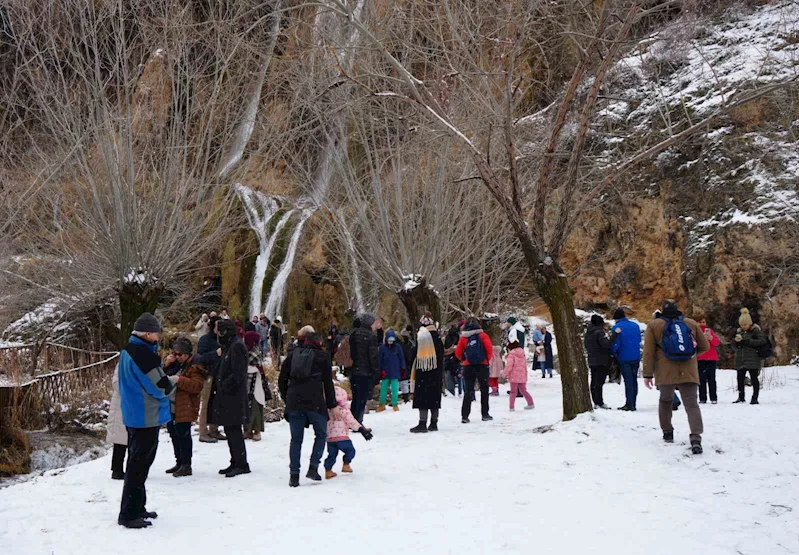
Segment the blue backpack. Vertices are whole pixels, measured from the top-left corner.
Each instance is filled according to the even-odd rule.
[[[487,359],[480,332],[480,334],[475,334],[468,338],[465,350],[466,359],[470,364],[477,365],[484,364]]]
[[[660,317],[666,321],[661,347],[667,359],[674,361],[686,361],[692,359],[696,353],[696,349],[691,328],[683,321],[683,317],[680,316],[675,319],[671,319],[664,317]]]

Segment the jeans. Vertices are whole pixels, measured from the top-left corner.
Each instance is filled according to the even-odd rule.
[[[124,473],[124,463],[125,455],[127,451],[127,446],[122,444],[113,444],[112,464],[111,468],[112,472],[119,472]]]
[[[593,403],[597,406],[604,406],[603,393],[603,386],[608,374],[608,366],[592,366],[590,369],[591,382],[590,380],[590,390]]]
[[[387,391],[390,384],[391,390],[391,406],[397,406],[398,402],[398,397],[399,383],[398,379],[383,379],[381,383],[379,402],[381,406],[386,404]]]
[[[331,470],[335,464],[339,451],[343,452],[343,463],[348,464],[355,458],[356,450],[351,440],[332,442],[327,443],[328,455],[323,466],[327,470]]]
[[[230,463],[231,467],[244,468],[249,468],[247,457],[242,425],[236,426],[224,426],[225,434],[227,439],[229,450],[231,456]]]
[[[630,408],[636,409],[637,396],[638,392],[638,373],[640,361],[622,362],[620,360],[619,365],[624,380],[626,401],[624,405]]]
[[[145,484],[151,466],[155,460],[158,444],[159,427],[145,428],[127,428],[128,434],[128,458],[121,503],[120,513],[118,518],[119,522],[128,522],[142,517],[146,510],[146,493]]]
[[[701,435],[703,432],[703,423],[700,409],[698,405],[698,389],[696,383],[686,383],[675,385],[660,385],[659,411],[659,417],[661,428],[664,433],[674,431],[672,424],[673,408],[673,404],[675,396],[675,391],[679,391],[682,397],[688,419],[690,432],[690,440],[695,441],[701,441]]]
[[[367,403],[372,393],[372,376],[350,376],[350,381],[352,393],[351,411],[353,415],[359,422],[363,423],[363,418]]]
[[[737,382],[739,394],[739,399],[744,400],[745,398],[745,381],[746,373],[749,372],[753,389],[752,400],[757,402],[760,388],[760,383],[758,378],[760,370],[758,369],[742,369],[737,371]]]
[[[192,457],[192,451],[193,447],[191,435],[191,422],[169,422],[166,426],[171,438],[176,462],[179,465],[191,465]]]
[[[699,397],[700,402],[707,402],[708,398],[708,388],[711,402],[717,402],[717,392],[716,371],[717,361],[708,360],[698,361],[698,367],[700,380]]]
[[[481,412],[483,417],[489,416],[489,369],[487,365],[469,365],[463,367],[463,371],[466,388],[466,393],[464,396],[462,407],[462,418],[468,418],[471,411],[471,404],[474,394],[475,383],[479,383],[481,395]]]
[[[319,413],[311,411],[296,411],[288,413],[288,419],[290,426],[291,435],[290,448],[290,470],[292,474],[296,474],[300,472],[300,461],[302,444],[304,437],[304,431],[307,423],[313,426],[315,437],[309,466],[318,467],[321,461],[324,451],[326,441],[327,429],[327,418]]]

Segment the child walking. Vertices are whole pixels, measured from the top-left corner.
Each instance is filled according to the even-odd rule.
[[[391,404],[395,412],[399,410],[398,402],[399,384],[399,380],[402,374],[406,369],[405,355],[401,347],[396,344],[397,337],[393,329],[389,329],[386,334],[386,342],[379,347],[378,360],[378,366],[383,377],[380,390],[379,405],[377,412],[385,411],[387,391],[390,384],[391,389]]]
[[[373,436],[371,430],[362,426],[353,416],[350,409],[347,392],[336,385],[335,394],[338,411],[330,410],[327,431],[327,442],[328,456],[324,463],[326,479],[332,479],[338,475],[332,469],[335,464],[339,451],[343,452],[343,460],[342,473],[353,473],[350,464],[356,453],[355,447],[349,437],[349,430],[358,431],[368,442]]]
[[[534,403],[533,398],[527,390],[527,381],[528,373],[524,350],[520,347],[518,342],[513,342],[508,345],[508,354],[504,373],[511,386],[509,401],[510,411],[514,411],[517,392],[520,391],[527,403],[526,409],[534,409]]]

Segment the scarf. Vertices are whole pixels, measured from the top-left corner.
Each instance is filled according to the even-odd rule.
[[[435,329],[434,326],[420,327],[417,336],[417,355],[414,364],[415,368],[425,371],[437,369],[437,360],[434,341],[431,334],[429,328]]]

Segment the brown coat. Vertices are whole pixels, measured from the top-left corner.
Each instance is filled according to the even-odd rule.
[[[648,378],[655,377],[657,385],[674,385],[686,383],[694,383],[699,384],[698,366],[696,357],[686,361],[675,361],[667,359],[660,345],[663,338],[666,321],[660,317],[648,322],[644,340],[643,361],[643,377]],[[708,341],[698,324],[693,319],[685,318],[684,322],[691,330],[697,345],[697,356],[709,351],[710,346]]]
[[[202,365],[194,364],[189,359],[188,367],[180,376],[176,385],[174,422],[193,422],[197,420],[200,406],[200,394],[204,386],[207,375],[206,369]]]

